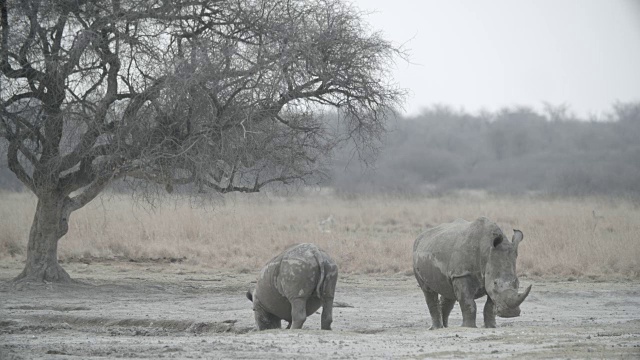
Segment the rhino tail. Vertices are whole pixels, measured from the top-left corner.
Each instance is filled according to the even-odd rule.
[[[314,251],[314,256],[318,264],[320,271],[320,276],[316,286],[315,292],[317,297],[321,300],[323,300],[324,289],[325,277],[325,260],[323,256],[317,251]]]

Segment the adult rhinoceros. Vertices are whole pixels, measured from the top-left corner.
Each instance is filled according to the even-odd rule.
[[[460,219],[426,230],[415,241],[413,249],[413,263],[415,276],[424,294],[432,320],[431,329],[447,327],[449,315],[456,301],[460,303],[463,319],[463,327],[476,327],[476,308],[475,299],[487,295],[483,313],[485,327],[495,327],[495,316],[506,317],[514,317],[520,314],[519,306],[529,294],[530,285],[524,293],[518,294],[519,282],[516,273],[516,262],[518,246],[523,238],[522,232],[514,229],[514,235],[510,243],[499,227],[487,218],[482,217],[472,222]],[[442,296],[439,304],[438,294]]]
[[[337,266],[330,256],[313,244],[305,244],[290,247],[267,263],[259,275],[255,289],[246,293],[247,298],[252,301],[256,324],[259,330],[280,328],[282,319],[288,321],[291,329],[300,329],[308,316],[312,314],[322,306],[321,329],[331,331],[333,301],[338,274]]]

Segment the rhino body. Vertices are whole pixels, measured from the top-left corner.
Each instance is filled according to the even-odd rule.
[[[520,316],[519,306],[530,292],[530,285],[523,294],[518,294],[519,283],[516,273],[517,248],[523,237],[522,231],[516,230],[510,243],[500,228],[487,218],[482,217],[472,222],[460,219],[426,230],[415,241],[413,249],[413,264],[415,277],[424,294],[432,321],[431,329],[447,327],[449,315],[456,301],[459,302],[463,317],[463,327],[476,327],[476,308],[475,299],[487,295],[487,300],[483,311],[485,327],[495,327],[495,316],[508,317]]]
[[[259,330],[281,328],[281,319],[290,322],[287,328],[300,329],[308,316],[314,313],[322,306],[321,329],[331,330],[333,301],[338,274],[338,267],[328,254],[313,244],[300,244],[287,249],[267,263],[260,273],[254,290],[247,292],[247,298],[252,301],[256,324]]]

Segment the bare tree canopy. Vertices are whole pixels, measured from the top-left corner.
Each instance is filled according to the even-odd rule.
[[[388,71],[399,49],[369,30],[357,11],[340,0],[197,0],[193,1],[133,0],[0,0],[0,137],[8,144],[6,152],[8,167],[39,199],[29,239],[26,267],[18,279],[68,281],[70,276],[57,264],[57,242],[68,230],[69,214],[90,202],[114,180],[132,178],[162,185],[169,191],[184,184],[200,190],[253,192],[272,182],[287,183],[307,180],[322,170],[330,150],[344,139],[353,139],[361,146],[370,146],[383,133],[386,116],[400,101],[404,92],[388,82]],[[337,108],[340,115],[339,127],[317,115],[327,106]]]

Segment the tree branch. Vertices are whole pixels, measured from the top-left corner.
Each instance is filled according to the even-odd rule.
[[[113,172],[111,172],[95,178],[92,183],[85,188],[81,193],[69,199],[69,207],[70,211],[74,211],[83,207],[91,201],[101,193],[115,178]]]
[[[31,191],[35,194],[37,194],[35,186],[33,180],[27,173],[20,162],[18,158],[18,151],[20,147],[21,142],[18,137],[13,139],[9,139],[9,145],[7,154],[8,164],[9,169],[13,172],[20,181]]]

